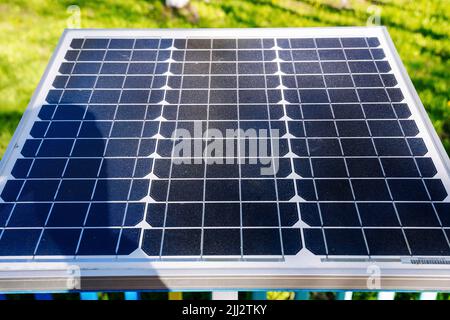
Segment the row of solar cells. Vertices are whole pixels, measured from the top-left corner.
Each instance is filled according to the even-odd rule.
[[[166,61],[170,59],[178,62],[183,61],[199,62],[208,61],[265,61],[269,62],[278,58],[284,61],[302,61],[335,60],[364,60],[383,59],[385,56],[382,49],[322,49],[317,50],[233,50],[176,50],[172,51],[168,50],[138,50],[134,51],[128,50],[68,50],[64,58],[67,61],[81,61],[85,62],[106,61],[122,62],[127,61]]]
[[[392,201],[442,201],[448,196],[441,179],[394,178],[382,179],[349,179],[335,178],[309,179],[272,179],[188,179],[170,180],[164,179],[156,180],[140,179],[67,179],[60,180],[40,179],[24,180],[20,179],[7,181],[1,195],[4,201],[26,202],[31,201],[39,202],[52,201],[140,201],[148,195],[156,201],[249,201],[288,201],[297,195],[307,201]]]
[[[344,75],[321,75],[285,76],[260,76],[256,75],[250,76],[246,75],[232,76],[171,76],[167,77],[163,76],[149,76],[145,75],[135,76],[131,75],[127,76],[81,76],[77,75],[67,76],[57,76],[53,83],[53,87],[58,88],[75,89],[94,88],[122,88],[126,89],[135,88],[161,88],[167,84],[170,88],[175,89],[179,88],[190,89],[195,88],[199,89],[204,88],[222,89],[253,88],[257,89],[266,88],[277,88],[281,84],[288,88],[347,88],[356,86],[361,88],[368,87],[394,87],[397,83],[393,74],[356,74],[351,76],[343,74]]]
[[[375,61],[363,61],[329,62],[325,61],[317,62],[282,62],[278,63],[274,62],[204,62],[175,62],[171,63],[165,62],[158,63],[150,62],[130,62],[124,63],[102,62],[63,62],[59,69],[59,73],[63,75],[76,74],[123,74],[121,75],[145,74],[149,75],[156,74],[161,75],[168,72],[177,75],[194,75],[198,74],[211,75],[241,74],[270,75],[276,74],[281,71],[282,73],[289,74],[345,74],[352,73],[356,74],[375,73],[385,73],[390,72],[391,68],[388,62],[383,60]]]
[[[284,255],[292,255],[298,253],[302,247],[300,230],[288,228],[246,229],[232,229],[167,229],[163,231],[159,229],[145,230],[143,235],[142,248],[149,256],[162,256],[217,255],[281,255],[281,235],[283,240]],[[114,228],[104,229],[98,228],[96,229],[47,229],[43,230],[37,229],[6,229],[0,239],[0,255],[24,256],[33,255],[117,255],[128,255],[139,247],[140,235],[142,231],[138,229],[128,228],[120,229]],[[165,239],[161,245],[163,235]]]
[[[18,159],[12,170],[11,174],[16,178],[26,178],[30,179],[41,178],[125,178],[129,177],[143,178],[152,173],[159,178],[234,178],[238,177],[247,178],[266,178],[274,175],[274,171],[269,169],[269,173],[262,174],[262,168],[270,169],[270,165],[277,166],[274,168],[276,177],[287,177],[294,172],[301,177],[330,178],[349,177],[354,178],[377,177],[433,177],[438,173],[431,158],[360,158],[356,157],[347,159],[339,158],[293,158],[291,166],[291,159],[287,158],[235,158],[219,159],[215,158],[201,159],[199,164],[179,164],[170,159],[132,158],[91,158],[51,159]],[[152,161],[156,162],[152,168]]]
[[[101,138],[110,137],[115,138],[120,137],[127,138],[140,137],[147,138],[159,135],[165,138],[171,138],[177,130],[184,130],[193,138],[200,138],[204,136],[215,137],[219,136],[233,138],[238,135],[232,133],[239,129],[247,133],[240,133],[240,137],[255,138],[262,136],[283,136],[288,132],[295,137],[370,137],[393,137],[416,136],[419,132],[414,120],[370,120],[366,121],[354,120],[325,121],[321,120],[289,121],[242,121],[185,121],[181,122],[169,121],[83,121],[36,121],[31,130],[30,135],[35,138]],[[205,135],[206,129],[210,130]]]
[[[278,226],[289,227],[294,225],[298,220],[298,212],[296,203],[271,203],[208,203],[203,207],[203,203],[167,203],[149,203],[145,220],[153,227],[239,227],[241,223],[240,215],[242,211],[242,227],[274,227]],[[51,228],[70,227],[112,227],[123,226],[130,227],[135,226],[144,219],[145,203],[126,203],[122,202],[112,203],[58,203],[17,203],[15,206],[11,203],[0,204],[0,227],[22,228],[27,227],[47,227]]]
[[[43,120],[151,120],[155,120],[161,116],[166,120],[228,120],[251,120],[268,119],[277,120],[286,116],[293,120],[308,119],[394,119],[406,119],[412,115],[407,104],[397,103],[390,104],[382,103],[375,104],[333,104],[277,105],[253,105],[249,104],[241,105],[158,105],[90,105],[42,105],[38,117]]]
[[[401,102],[404,98],[400,89],[396,88],[366,88],[364,89],[300,89],[272,90],[273,89],[265,90],[258,89],[248,90],[206,90],[202,89],[190,90],[140,90],[136,89],[120,90],[109,89],[95,90],[50,90],[46,100],[49,104],[66,103],[157,103],[164,101],[170,104],[201,104],[210,103],[214,104],[233,103],[278,103],[283,99],[289,103],[335,103],[358,102]]]
[[[428,151],[422,138],[343,138],[339,139],[327,138],[293,138],[291,139],[275,139],[268,148],[267,156],[272,156],[271,145],[275,146],[273,155],[283,157],[291,151],[297,156],[302,157],[310,156],[315,157],[352,156],[424,156]],[[21,154],[26,157],[96,157],[146,157],[155,152],[162,157],[173,157],[174,140],[168,139],[130,139],[126,138],[114,139],[87,139],[29,139],[25,141]],[[227,149],[227,157],[233,157],[238,155],[238,145],[237,141]],[[203,141],[202,149],[210,155],[216,148]],[[199,140],[189,139],[182,142],[187,146],[190,142],[191,150],[195,150]],[[182,155],[178,157],[189,158],[193,155]],[[242,140],[242,144],[249,143],[252,140]]]
[[[338,48],[343,47],[347,48],[356,47],[378,47],[380,44],[378,38],[372,37],[368,38],[354,37],[344,37],[342,38],[305,38],[275,39],[265,38],[259,39],[251,38],[247,39],[243,38],[236,39],[205,39],[195,38],[191,39],[145,38],[130,38],[126,39],[108,38],[73,39],[70,45],[72,49],[133,49],[157,49],[155,48],[166,49],[173,47],[180,49],[231,49],[238,48],[242,49],[271,48],[276,45],[282,48]]]

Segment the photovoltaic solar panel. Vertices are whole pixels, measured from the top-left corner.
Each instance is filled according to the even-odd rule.
[[[18,265],[18,271],[30,264],[37,270],[61,264],[77,267],[83,276],[110,279],[109,288],[123,289],[131,285],[122,279],[132,275],[161,281],[154,288],[199,288],[207,278],[212,287],[309,287],[336,288],[341,285],[335,279],[354,279],[346,286],[359,287],[373,264],[386,273],[386,279],[402,279],[400,275],[427,276],[439,274],[448,276],[450,223],[449,162],[384,28],[331,28],[327,29],[167,30],[112,31],[106,30],[66,31],[2,162],[0,188],[0,267]],[[265,143],[265,155],[246,155],[247,145]],[[226,145],[226,153],[218,155],[212,141]],[[177,145],[183,141],[191,154],[177,154]],[[319,275],[329,280],[316,284],[307,279]],[[192,279],[188,284],[176,282],[175,278]],[[180,130],[190,137],[172,135]],[[231,130],[238,133],[231,137],[225,135]],[[394,280],[392,285],[407,286]],[[221,277],[232,279],[226,284]]]

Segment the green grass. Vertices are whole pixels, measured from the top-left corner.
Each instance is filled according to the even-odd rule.
[[[62,32],[66,26],[69,15],[67,7],[75,3],[81,8],[82,28],[135,28],[236,27],[297,27],[365,25],[369,14],[367,8],[375,2],[381,9],[381,22],[388,27],[395,44],[432,121],[448,152],[450,152],[450,117],[449,78],[450,62],[449,57],[450,45],[449,34],[450,6],[448,1],[415,0],[349,1],[347,7],[341,8],[341,0],[316,1],[312,0],[296,1],[288,0],[272,1],[268,0],[246,1],[223,0],[192,1],[189,9],[173,10],[165,7],[162,1],[128,1],[124,0],[88,1],[11,0],[0,2],[0,156],[3,154],[23,111],[27,105]]]

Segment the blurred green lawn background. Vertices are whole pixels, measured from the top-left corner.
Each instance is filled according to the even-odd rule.
[[[250,27],[305,27],[328,26],[365,26],[369,16],[378,10],[381,14],[381,23],[387,26],[402,59],[429,115],[448,152],[450,153],[450,100],[449,96],[450,0],[379,0],[375,1],[357,0],[304,0],[300,1],[286,0],[264,0],[248,1],[226,0],[191,0],[191,5],[187,8],[176,10],[165,7],[163,1],[146,1],[108,0],[101,1],[0,0],[0,157],[2,156],[44,70],[70,15],[66,8],[71,5],[78,5],[81,10],[81,28],[127,28]],[[376,293],[356,293],[354,299],[372,299],[376,297]],[[315,293],[314,299],[334,299],[334,293]],[[399,294],[396,299],[417,299],[419,294]],[[438,299],[449,299],[449,294],[439,294]],[[105,298],[114,299],[114,295],[106,294]]]
[[[365,25],[370,15],[380,9],[382,24],[387,26],[403,61],[429,115],[448,152],[450,152],[450,100],[449,96],[450,44],[450,0],[379,0],[375,1],[357,0],[304,0],[300,1],[286,0],[264,0],[248,1],[226,0],[191,0],[191,5],[187,8],[176,10],[165,7],[163,0],[151,1],[104,0],[96,1],[0,0],[0,157],[2,156],[57,43],[60,36],[67,24],[70,13],[67,9],[70,5],[78,5],[81,10],[81,28],[129,28],[246,27],[303,27],[326,26],[358,26]]]

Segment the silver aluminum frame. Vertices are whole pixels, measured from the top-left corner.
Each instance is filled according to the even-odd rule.
[[[422,263],[412,263],[421,257],[379,257],[375,259],[349,257],[318,257],[303,249],[297,256],[286,256],[284,261],[259,261],[255,260],[241,261],[228,261],[208,260],[204,261],[168,260],[150,261],[144,256],[75,258],[61,257],[9,257],[0,259],[0,292],[91,290],[206,290],[229,289],[235,290],[268,289],[338,289],[403,290],[450,290],[450,258],[440,257],[422,257]],[[434,158],[438,173],[450,195],[450,161],[409,78],[390,37],[385,27],[341,27],[335,28],[229,29],[101,29],[65,30],[38,86],[23,116],[0,164],[0,190],[4,186],[12,167],[40,106],[45,100],[46,89],[50,86],[65,52],[73,38],[84,37],[173,37],[207,38],[246,37],[322,37],[378,37],[407,102],[429,149],[429,155]],[[450,201],[450,196],[445,201]]]

